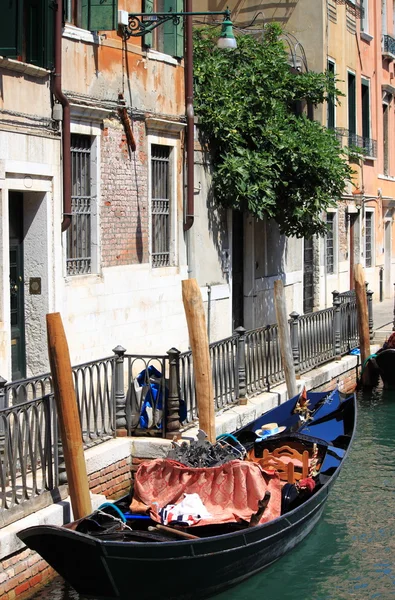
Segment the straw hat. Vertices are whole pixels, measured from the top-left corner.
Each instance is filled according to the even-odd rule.
[[[278,434],[284,431],[286,428],[285,426],[281,426],[279,427],[277,423],[273,422],[274,423],[267,423],[263,425],[259,429],[255,430],[255,434],[256,434],[258,439],[255,441],[258,441],[266,438],[270,436]]]

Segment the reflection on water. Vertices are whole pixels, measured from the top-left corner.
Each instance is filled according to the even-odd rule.
[[[368,600],[372,599],[395,600],[395,392],[376,390],[371,393],[360,394],[357,433],[350,455],[329,497],[322,520],[309,536],[291,552],[269,568],[242,584],[215,597],[219,600]],[[80,596],[62,581],[58,580],[34,596],[35,600],[80,600]]]

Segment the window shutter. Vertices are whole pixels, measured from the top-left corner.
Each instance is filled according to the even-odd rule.
[[[175,26],[172,21],[164,22],[164,52],[172,56],[181,57],[183,56],[183,43],[184,29],[183,20],[181,17],[179,25]],[[183,12],[183,0],[164,0],[164,12],[168,12],[171,10],[174,12]]]
[[[90,31],[102,31],[117,30],[117,22],[118,0],[82,0],[81,7],[81,27]]]
[[[0,25],[0,56],[2,56],[16,59],[22,52],[22,25],[23,21],[22,0],[5,0],[2,7]]]
[[[142,11],[146,13],[150,13],[154,12],[154,0],[145,0],[143,5],[144,7]],[[153,41],[153,37],[152,33],[147,33],[147,34],[143,36],[143,45],[146,47],[151,48],[152,46]]]

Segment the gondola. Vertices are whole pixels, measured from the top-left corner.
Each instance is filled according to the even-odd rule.
[[[229,435],[228,443],[237,451],[242,447],[247,455],[258,463],[277,449],[287,447],[309,453],[309,479],[314,481],[314,488],[302,489],[296,483],[281,480],[281,508],[279,516],[266,522],[259,520],[257,525],[253,524],[253,517],[259,515],[259,505],[250,520],[190,526],[172,535],[162,529],[148,516],[130,513],[130,498],[123,498],[112,505],[113,513],[120,513],[131,529],[103,533],[102,513],[92,513],[87,519],[60,527],[48,525],[31,527],[18,533],[18,537],[30,548],[36,551],[67,581],[85,598],[100,600],[142,598],[146,600],[182,600],[210,597],[244,580],[273,563],[305,538],[320,519],[329,493],[349,452],[356,426],[356,406],[355,395],[346,395],[336,389],[330,392],[310,392],[303,397],[299,395],[271,410],[252,423]],[[269,422],[279,426],[263,436],[262,429]],[[191,538],[182,538],[178,536],[186,533]],[[260,504],[260,511],[265,510],[264,503]],[[274,468],[274,476],[278,478],[278,474]]]
[[[362,371],[361,378],[364,386],[372,387],[376,387],[381,380],[385,388],[395,388],[395,349],[391,348],[382,348],[375,353],[368,357]]]

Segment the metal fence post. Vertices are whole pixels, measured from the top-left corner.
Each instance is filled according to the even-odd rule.
[[[124,388],[124,356],[126,349],[119,345],[112,350],[116,356],[115,365],[115,426],[116,436],[123,437],[127,436],[126,406],[126,398]]]
[[[246,329],[240,325],[234,332],[238,335],[237,344],[237,357],[236,363],[237,373],[236,379],[237,383],[236,388],[236,398],[239,400],[240,404],[245,404],[247,401],[246,369],[245,352],[245,337]]]
[[[2,417],[0,420],[0,457],[2,461],[5,454],[5,422]],[[0,376],[0,409],[6,408],[6,394],[5,387],[7,382],[4,378]]]
[[[341,358],[341,315],[340,311],[341,301],[339,296],[339,292],[336,290],[332,292],[333,297],[334,319],[333,325],[334,333],[333,341],[334,345],[334,355],[336,359]]]
[[[172,439],[174,436],[179,437],[180,433],[180,397],[179,390],[180,392],[179,379],[179,361],[180,351],[174,347],[167,351],[169,358],[169,378],[166,417],[166,437]]]
[[[373,340],[374,334],[374,330],[373,309],[373,296],[374,292],[370,290],[367,290],[367,296],[368,310],[369,332],[369,336],[370,340]]]
[[[294,310],[290,315],[291,319],[290,328],[290,335],[292,351],[294,367],[295,369],[295,374],[298,374],[300,369],[299,341],[299,314]]]

